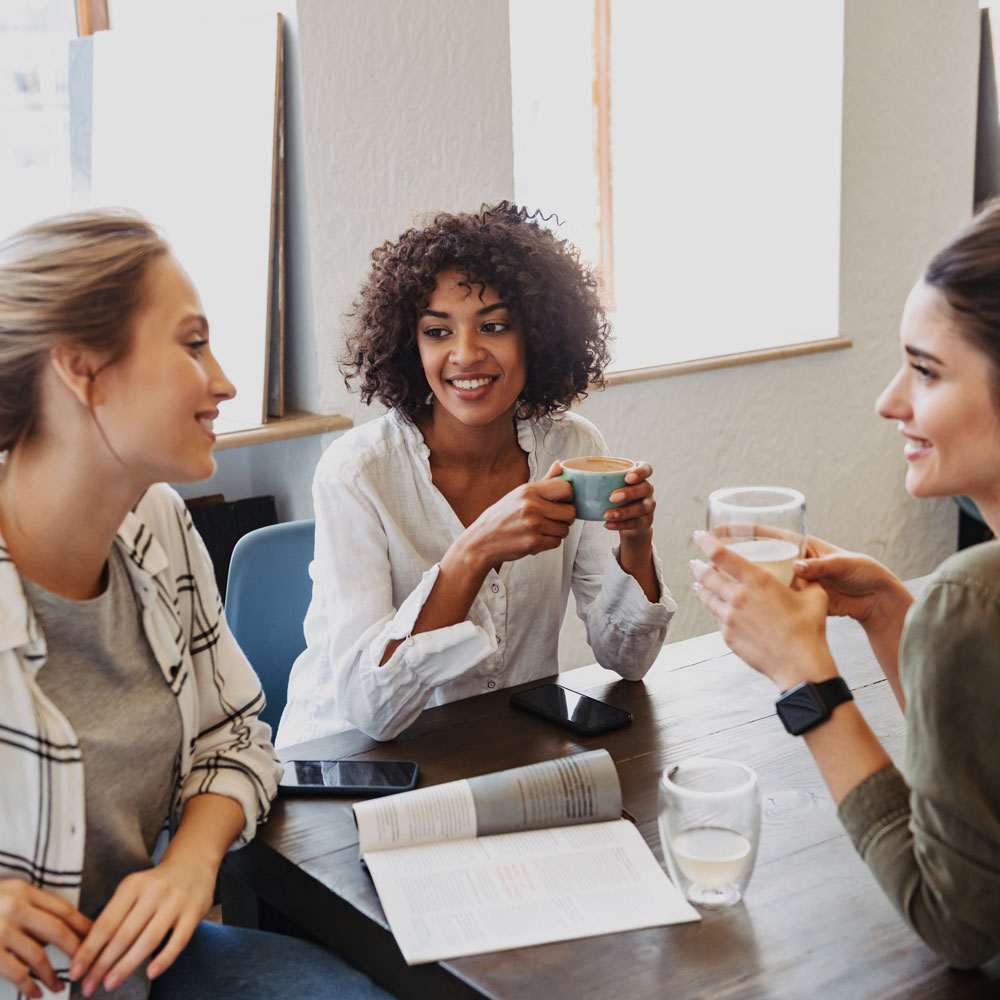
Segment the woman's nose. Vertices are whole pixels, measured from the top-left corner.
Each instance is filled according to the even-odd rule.
[[[483,358],[486,353],[476,334],[475,329],[468,328],[458,330],[452,341],[452,355],[456,363],[463,366],[467,366]]]
[[[910,407],[904,384],[904,380],[908,367],[904,365],[891,380],[876,400],[875,407],[877,414],[885,419],[896,420],[906,420],[910,415]]]
[[[233,383],[229,380],[218,361],[212,354],[208,372],[211,394],[221,400],[227,400],[235,397],[237,390]]]

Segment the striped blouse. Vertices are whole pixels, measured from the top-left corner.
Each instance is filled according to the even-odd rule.
[[[247,821],[234,846],[247,842],[268,812],[280,771],[266,725],[256,718],[264,700],[259,681],[227,628],[209,557],[179,496],[161,483],[150,488],[120,526],[115,543],[123,555],[142,614],[146,638],[178,704],[183,730],[180,765],[172,795],[170,826],[175,829],[188,798],[206,792],[229,796],[241,805]],[[69,723],[35,682],[46,655],[45,641],[24,594],[18,572],[0,537],[0,878],[20,878],[78,905],[84,849],[84,769],[77,738]],[[69,959],[52,946],[48,952],[55,971],[65,976]],[[0,1000],[16,997],[14,987],[0,979]]]

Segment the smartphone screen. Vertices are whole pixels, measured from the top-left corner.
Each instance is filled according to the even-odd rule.
[[[632,720],[631,713],[556,684],[546,684],[510,695],[510,704],[584,735],[594,735],[628,725]]]
[[[345,795],[383,795],[411,789],[415,786],[418,768],[416,762],[402,761],[371,761],[351,759],[347,760],[306,760],[290,761],[284,765],[284,772],[279,788],[284,792],[308,794]]]

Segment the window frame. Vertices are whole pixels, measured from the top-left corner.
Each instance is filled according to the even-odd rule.
[[[612,168],[612,131],[611,0],[594,0],[594,67],[593,98],[595,129],[595,158],[598,186],[599,271],[602,299],[607,310],[612,313],[616,308],[615,291],[614,230]],[[653,364],[631,369],[611,369],[606,376],[607,385],[622,384],[650,379],[851,348],[854,342],[839,333],[836,337],[754,349],[663,364]]]

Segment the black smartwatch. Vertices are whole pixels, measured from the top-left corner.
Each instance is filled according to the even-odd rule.
[[[819,683],[803,682],[782,693],[776,702],[777,712],[787,731],[793,735],[801,735],[828,719],[838,705],[853,699],[853,695],[842,677],[838,676]]]

